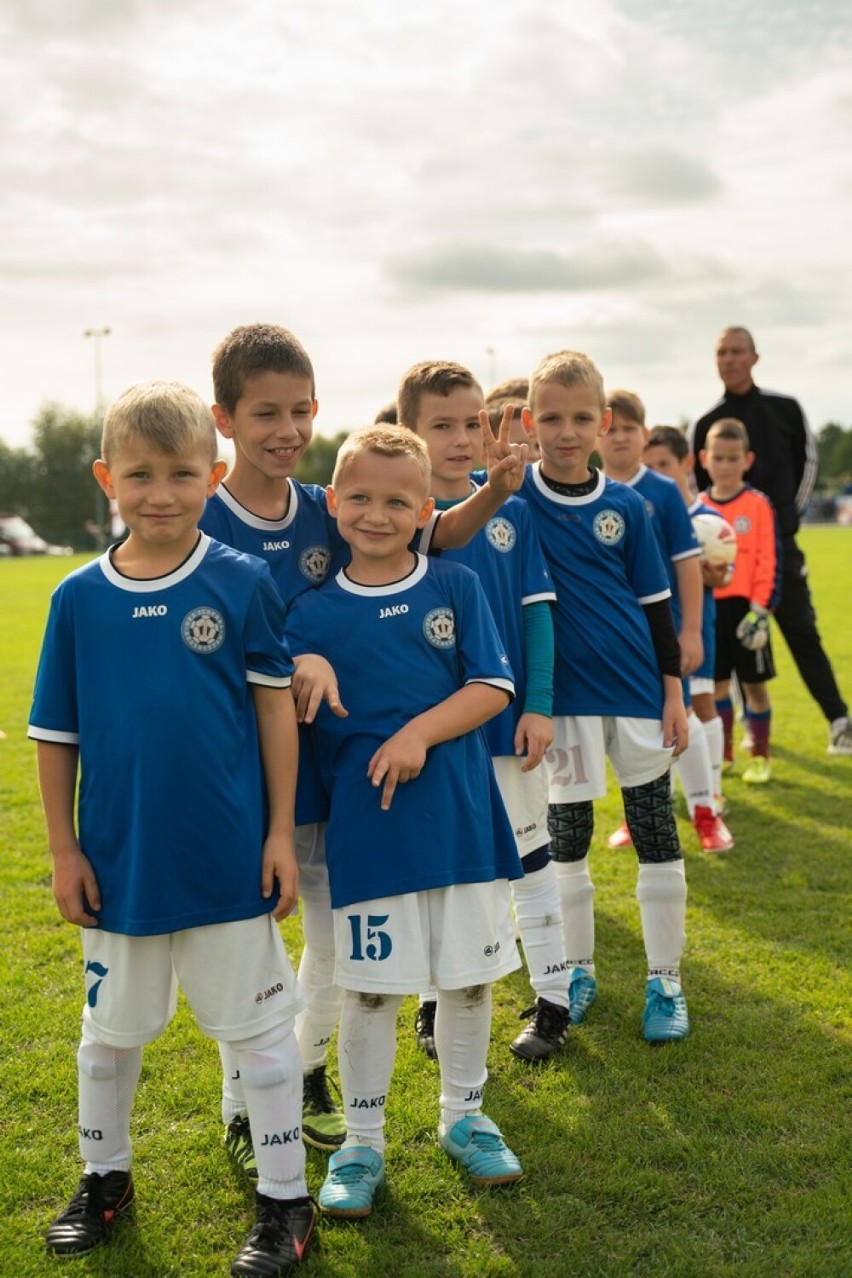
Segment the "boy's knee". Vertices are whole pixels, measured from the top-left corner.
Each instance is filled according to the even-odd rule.
[[[622,792],[627,823],[640,863],[661,863],[682,860],[682,852],[671,802],[671,785],[668,769],[659,777],[640,786],[623,788]]]
[[[292,1075],[294,1059],[297,1053],[291,1022],[263,1032],[253,1037],[228,1044],[237,1052],[240,1077],[245,1085],[256,1087],[271,1087],[285,1082]]]
[[[77,1055],[78,1068],[80,1072],[96,1080],[105,1080],[117,1077],[117,1050],[98,1042],[86,1039],[80,1044]]]
[[[469,1006],[474,1007],[479,1005],[484,1001],[488,986],[480,984],[475,986],[467,987],[462,990],[462,995],[464,1000]]]
[[[358,1001],[361,1008],[367,1011],[379,1011],[384,1007],[387,1000],[385,995],[360,992],[358,995]]]
[[[557,862],[574,862],[583,860],[589,853],[594,827],[594,810],[592,801],[583,801],[578,803],[550,804],[548,808],[548,826],[551,842],[550,850],[552,859]]]

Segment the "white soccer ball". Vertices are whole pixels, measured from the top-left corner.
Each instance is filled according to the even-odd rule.
[[[737,535],[733,527],[721,516],[710,512],[701,512],[692,517],[693,527],[702,549],[701,558],[710,565],[718,564],[733,565],[737,554]]]

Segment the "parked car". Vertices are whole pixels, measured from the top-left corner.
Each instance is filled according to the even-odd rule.
[[[22,556],[27,555],[70,555],[74,552],[71,546],[50,544],[40,537],[21,516],[9,514],[0,514],[0,555]]]

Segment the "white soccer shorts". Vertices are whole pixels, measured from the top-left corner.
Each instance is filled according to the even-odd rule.
[[[449,990],[492,983],[520,966],[511,907],[509,881],[503,879],[492,882],[461,884],[367,901],[334,910],[335,948],[335,982],[343,988],[367,993],[416,994],[431,987]]]
[[[672,749],[664,746],[661,720],[605,716],[554,716],[554,742],[545,755],[548,778],[549,802],[554,804],[583,802],[603,797],[607,792],[606,757],[610,759],[621,787],[636,787],[654,780],[666,772],[672,760]]]
[[[520,767],[525,760],[521,757],[493,757],[492,762],[499,790],[513,829],[518,853],[521,858],[547,844],[549,840],[547,821],[548,791],[548,778],[544,762],[530,772],[523,772]]]
[[[215,1040],[234,1041],[250,1038],[294,1017],[304,1003],[276,921],[269,915],[152,936],[131,936],[94,929],[82,929],[82,939],[87,997],[83,1021],[100,1042],[118,1048],[139,1047],[157,1038],[175,1013],[178,986],[183,989],[201,1031]]]

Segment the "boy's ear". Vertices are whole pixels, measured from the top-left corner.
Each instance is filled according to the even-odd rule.
[[[326,494],[328,510],[333,517],[337,518],[337,505],[335,492],[332,486],[328,485],[325,490]]]
[[[207,488],[207,496],[210,497],[215,492],[228,470],[228,463],[223,460],[219,460],[214,465],[211,470]]]
[[[318,410],[319,405],[316,397],[312,402],[311,416],[312,420],[316,417]]]
[[[708,453],[706,449],[703,448],[699,450],[698,456],[698,460],[705,472],[707,468],[707,461]]]
[[[417,523],[417,528],[423,528],[433,513],[435,506],[434,498],[430,496],[426,500],[421,509]]]
[[[105,462],[101,459],[98,459],[93,462],[92,470],[98,484],[107,497],[114,499],[115,495],[110,472]]]
[[[230,439],[234,437],[234,432],[230,413],[216,402],[210,407],[219,433],[225,438]]]
[[[693,453],[689,452],[683,460],[681,464],[685,473],[688,475],[693,472],[695,463],[695,457]]]
[[[747,450],[745,457],[745,462],[744,473],[750,470],[754,464],[756,456],[755,452],[752,450]]]
[[[521,413],[521,419],[523,428],[526,434],[530,436],[534,435],[535,430],[533,414],[528,406],[523,406]]]
[[[612,423],[612,408],[605,408],[602,414],[599,430],[599,434],[602,435],[606,434],[609,430]]]

